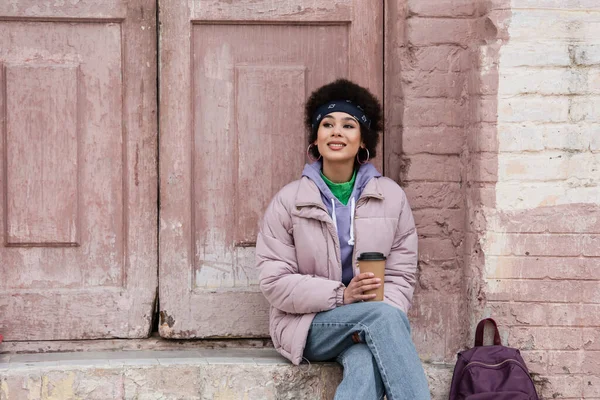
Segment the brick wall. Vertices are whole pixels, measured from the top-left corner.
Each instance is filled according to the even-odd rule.
[[[453,0],[435,1],[399,0],[392,5],[398,39],[387,44],[386,54],[401,61],[395,67],[386,63],[387,75],[399,83],[387,91],[388,126],[401,131],[401,141],[389,134],[385,149],[396,149],[386,161],[387,174],[402,180],[412,205],[420,236],[420,273],[412,316],[415,341],[424,360],[453,362],[456,350],[471,344],[475,324],[482,316],[493,315],[498,319],[505,343],[521,348],[537,380],[541,394],[547,398],[600,398],[600,211],[597,205],[600,195],[600,5],[596,0]]]
[[[471,191],[467,197],[469,230],[465,273],[469,276],[471,329],[477,319],[486,315],[495,316],[500,324],[505,343],[522,349],[544,397],[561,399],[600,398],[600,186],[600,2],[593,0],[513,0],[509,7],[493,4],[489,11],[490,19],[498,29],[497,40],[484,42],[479,51],[478,91],[472,90],[470,111],[475,120],[468,134]]]
[[[419,279],[412,311],[413,336],[423,360],[454,362],[456,350],[471,346],[476,322],[485,315],[497,318],[504,342],[522,349],[544,398],[600,398],[600,131],[600,2],[596,0],[397,0],[386,3],[388,37],[394,38],[386,43],[386,104],[388,128],[385,167],[388,175],[401,181],[412,205],[420,237]]]
[[[389,4],[396,9],[387,10],[395,21],[388,21],[388,26],[396,26],[397,32],[387,37],[397,37],[398,41],[387,44],[388,59],[400,61],[395,65],[387,64],[386,76],[395,80],[385,86],[396,90],[396,95],[388,93],[386,106],[388,127],[401,133],[387,137],[402,139],[398,143],[386,141],[386,150],[397,148],[399,152],[386,161],[386,173],[402,182],[413,210],[420,239],[419,280],[416,288],[415,301],[410,313],[414,340],[422,358],[427,361],[453,361],[456,353],[464,344],[466,301],[462,279],[464,263],[462,253],[465,220],[464,193],[462,185],[464,169],[463,150],[465,145],[466,91],[467,74],[471,67],[468,44],[472,36],[472,26],[477,17],[477,10],[472,0],[461,0],[434,2],[415,0],[400,0]]]
[[[481,286],[481,274],[471,274],[471,265],[483,266],[482,252],[472,249],[483,230],[471,228],[472,213],[482,207],[482,199],[491,194],[496,183],[487,181],[488,173],[480,167],[482,158],[493,164],[497,158],[496,148],[487,148],[480,134],[490,127],[495,128],[495,123],[487,125],[479,118],[492,108],[491,115],[495,115],[498,76],[481,65],[479,55],[485,41],[493,43],[488,48],[497,50],[502,42],[495,43],[502,33],[497,26],[505,14],[502,1],[493,3],[500,10],[497,16],[489,17],[492,10],[488,3],[475,0],[446,0],[434,1],[408,0],[394,3],[399,9],[389,11],[403,21],[402,29],[395,33],[401,39],[392,43],[387,55],[401,61],[396,71],[385,73],[400,82],[397,97],[387,95],[388,125],[401,130],[401,143],[386,141],[386,151],[397,146],[403,159],[386,160],[386,171],[401,180],[412,206],[420,238],[419,276],[414,306],[410,313],[414,339],[422,358],[428,361],[454,362],[458,351],[466,346],[470,327],[470,317],[482,308],[477,301],[474,308],[469,299],[478,298],[473,289]]]

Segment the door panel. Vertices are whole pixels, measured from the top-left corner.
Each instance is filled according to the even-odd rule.
[[[157,282],[156,275],[156,125],[155,6],[153,0],[90,1],[47,3],[21,0],[0,5],[0,173],[0,316],[0,329],[7,340],[43,340],[112,337],[143,337],[149,333]]]
[[[272,23],[288,22],[293,23],[337,23],[348,24],[352,22],[363,22],[355,19],[355,16],[361,16],[355,12],[364,12],[369,2],[365,0],[335,0],[331,1],[313,0],[283,0],[275,2],[271,0],[240,0],[233,2],[225,0],[189,0],[190,19],[195,22],[247,23],[251,22]],[[364,16],[376,18],[370,21],[376,23],[378,18],[382,16],[377,13],[370,12]]]
[[[283,185],[299,177],[306,158],[307,137],[303,124],[303,104],[308,94],[317,87],[339,77],[348,77],[368,87],[381,98],[383,63],[383,2],[378,8],[367,0],[309,1],[288,1],[244,0],[235,2],[211,0],[181,1],[161,0],[159,4],[161,27],[160,84],[161,182],[160,260],[161,336],[177,338],[232,336],[268,336],[268,306],[258,288],[254,262],[254,245],[259,219],[271,198]]]

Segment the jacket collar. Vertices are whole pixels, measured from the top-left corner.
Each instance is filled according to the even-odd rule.
[[[375,178],[371,178],[364,188],[360,198],[373,198],[381,200],[385,199],[378,177],[373,177]]]
[[[310,215],[305,215],[308,210],[303,212],[304,209],[308,209],[315,207],[322,209],[328,216],[327,211],[322,201],[320,192],[316,184],[312,180],[305,176],[301,178],[295,201],[295,214],[299,216],[309,216],[313,218],[317,218],[311,211]],[[376,198],[374,199],[384,200],[383,192],[379,183],[379,179],[376,177],[369,180],[362,192],[360,199],[367,198]]]

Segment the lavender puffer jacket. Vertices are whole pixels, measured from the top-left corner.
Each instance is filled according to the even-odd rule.
[[[343,289],[339,242],[332,220],[327,212],[316,184],[306,177],[287,185],[277,193],[268,207],[261,223],[256,246],[256,264],[259,271],[260,288],[270,305],[270,334],[276,349],[296,365],[300,364],[310,326],[316,313],[343,306]],[[417,260],[417,235],[411,210],[404,192],[391,178],[377,177],[368,182],[356,204],[355,215],[355,240],[353,264],[356,269],[356,257],[363,252],[380,252],[387,256],[385,276],[385,301],[407,313],[410,306],[414,289]]]

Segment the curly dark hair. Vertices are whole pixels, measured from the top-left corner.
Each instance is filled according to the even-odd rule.
[[[320,106],[334,100],[349,100],[353,103],[361,106],[365,113],[371,120],[371,125],[370,129],[360,124],[361,138],[365,146],[369,153],[370,158],[374,158],[377,154],[376,149],[379,139],[379,134],[383,129],[383,123],[382,108],[378,99],[368,90],[346,79],[338,79],[319,88],[312,92],[305,105],[305,125],[309,132],[309,145],[315,142],[317,138],[317,129],[312,129],[312,119],[315,112]],[[312,146],[310,150],[313,157],[318,158],[320,155],[316,146]]]

